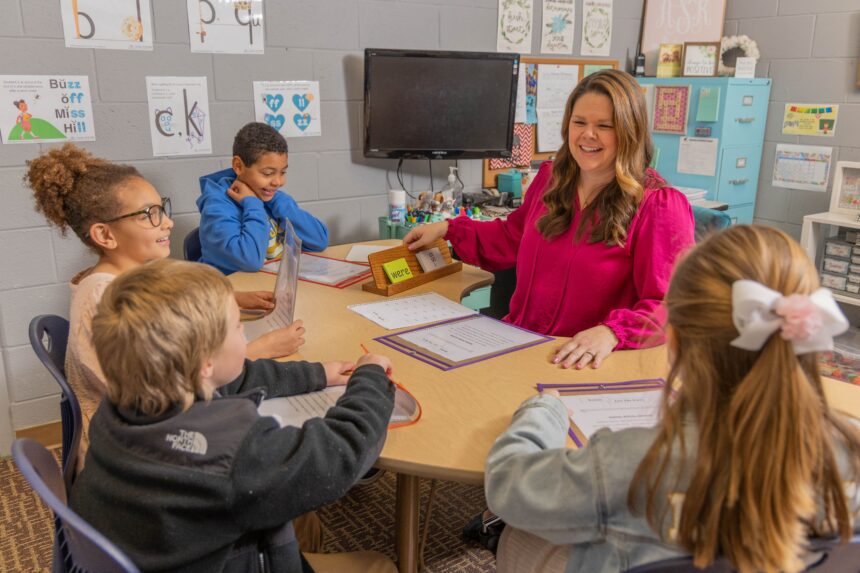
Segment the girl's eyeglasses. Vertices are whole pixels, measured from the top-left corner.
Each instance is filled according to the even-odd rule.
[[[109,223],[136,216],[145,214],[153,227],[159,227],[162,223],[164,215],[170,218],[172,214],[171,199],[163,196],[161,204],[152,205],[144,209],[123,215],[103,222],[104,223]]]

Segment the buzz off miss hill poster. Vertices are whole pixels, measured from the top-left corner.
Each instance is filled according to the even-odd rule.
[[[46,75],[30,76],[0,75],[0,137],[4,144],[15,144],[63,141],[95,141],[90,89],[87,76]]]

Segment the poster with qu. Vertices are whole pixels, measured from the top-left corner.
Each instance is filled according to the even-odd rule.
[[[321,120],[319,82],[313,81],[254,81],[253,85],[255,112],[255,120],[269,125],[277,130],[286,138],[316,136],[321,136]]]
[[[187,9],[191,52],[200,53],[264,54],[263,0],[226,1],[222,0],[187,0]]]

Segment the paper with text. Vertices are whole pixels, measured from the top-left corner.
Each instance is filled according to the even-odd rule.
[[[436,293],[431,292],[426,294],[397,298],[378,302],[349,305],[349,309],[389,330],[413,326],[468,316],[478,312],[452,301]]]
[[[452,362],[462,362],[489,355],[503,353],[521,346],[543,341],[545,337],[484,316],[479,316],[470,320],[449,322],[402,334],[397,338]]]
[[[561,400],[572,412],[571,420],[579,429],[583,435],[590,438],[595,432],[602,428],[607,428],[613,431],[636,427],[650,428],[656,425],[659,420],[663,391],[662,387],[636,392],[620,392],[614,393],[562,395]]]
[[[368,263],[368,259],[369,255],[378,252],[392,248],[391,246],[385,245],[370,245],[356,244],[351,247],[350,250],[346,256],[346,260],[352,262]]]
[[[346,385],[331,386],[319,391],[287,397],[269,399],[262,402],[258,408],[258,413],[262,416],[271,416],[275,418],[281,427],[291,426],[300,427],[307,421],[313,418],[325,416],[328,411],[346,391]],[[418,405],[412,397],[398,387],[395,396],[395,406],[390,419],[391,423],[398,424],[414,420],[419,410]]]
[[[367,266],[340,260],[306,254],[302,256],[299,268],[299,279],[329,285],[336,285],[369,275],[370,271]]]

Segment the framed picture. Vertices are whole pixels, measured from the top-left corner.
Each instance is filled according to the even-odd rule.
[[[655,85],[653,120],[652,131],[665,133],[682,134],[686,133],[691,85]]]
[[[720,42],[723,35],[723,30],[727,0],[696,0],[694,9],[683,6],[688,3],[677,0],[644,0],[641,34],[639,45],[640,52],[645,55],[645,76],[655,76],[658,62],[658,55],[660,44],[694,42]]]
[[[839,161],[836,166],[836,170],[831,198],[830,212],[852,215],[860,215],[860,162]]]
[[[683,63],[683,76],[705,77],[717,75],[720,52],[720,42],[687,42],[684,44]]]
[[[657,77],[677,77],[681,75],[682,54],[684,48],[683,44],[661,44],[659,52],[659,61],[657,67]]]

